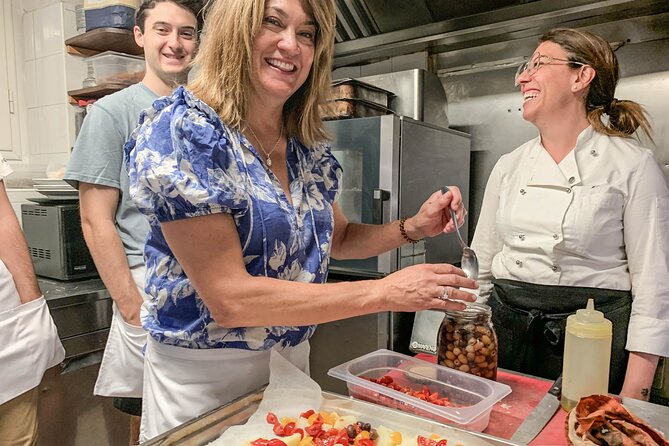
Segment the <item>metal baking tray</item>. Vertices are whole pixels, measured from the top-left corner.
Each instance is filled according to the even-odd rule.
[[[323,114],[322,118],[327,120],[369,117],[385,115],[394,113],[391,109],[363,99],[355,98],[340,98],[331,102],[330,110],[328,110]]]
[[[223,432],[232,426],[244,424],[257,410],[263,398],[264,388],[239,398],[231,403],[224,405],[167,432],[140,445],[144,446],[204,446],[220,437]],[[445,426],[449,429],[469,434],[483,441],[492,446],[521,446],[516,443],[489,435],[452,426],[443,425],[424,418],[366,402],[328,392],[322,392],[327,407],[327,401],[348,401],[359,413],[373,413],[377,415],[381,414],[389,427],[394,422],[404,425],[418,423],[429,423],[436,426]]]
[[[389,91],[361,81],[351,78],[346,78],[332,81],[332,89],[333,99],[360,99],[374,103],[383,107],[390,107],[390,103],[393,93]]]

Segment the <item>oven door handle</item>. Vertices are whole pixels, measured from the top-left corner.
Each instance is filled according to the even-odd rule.
[[[386,190],[380,189],[373,189],[373,201],[372,224],[380,225],[384,223],[383,218],[384,203],[390,199],[390,192]]]

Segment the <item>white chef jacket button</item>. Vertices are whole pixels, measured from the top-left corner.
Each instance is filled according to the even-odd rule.
[[[591,155],[595,157],[599,156],[598,155],[598,152],[594,149],[593,148],[590,152]]]
[[[575,176],[574,178],[573,176],[569,178],[568,181],[571,185],[572,184],[575,182]]]
[[[525,240],[525,235],[523,234],[519,234],[518,236],[520,240]]]
[[[558,265],[553,265],[551,268],[554,272],[558,271],[559,268]]]
[[[553,237],[556,241],[557,240],[559,239],[559,235],[555,233],[554,232]]]
[[[517,266],[522,267],[522,261],[518,260],[516,260],[515,263]]]
[[[566,187],[565,192],[569,194],[570,192],[571,194],[572,190],[571,188],[567,188]]]
[[[525,189],[520,189],[520,194],[524,195],[526,193]]]

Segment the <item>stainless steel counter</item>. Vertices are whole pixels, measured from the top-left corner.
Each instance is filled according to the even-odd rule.
[[[106,293],[106,289],[101,279],[98,277],[72,281],[61,281],[40,277],[38,277],[38,282],[47,301],[58,301],[64,299],[71,299],[79,296],[102,292]]]
[[[623,398],[621,403],[635,415],[645,421],[651,426],[664,434],[665,438],[669,438],[669,406],[661,405],[630,398]]]
[[[59,335],[66,351],[66,358],[72,358],[103,350],[107,339],[112,313],[112,301],[101,279],[95,278],[76,281],[58,281],[39,277],[38,281],[47,301],[51,314],[58,329]]]

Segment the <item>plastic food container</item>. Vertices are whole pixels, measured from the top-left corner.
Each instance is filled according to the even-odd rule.
[[[143,57],[129,55],[112,51],[108,51],[86,58],[85,61],[92,63],[96,85],[111,84],[117,84],[130,85],[141,81],[144,75],[145,69],[145,63]]]
[[[371,402],[418,415],[443,423],[449,424],[480,432],[487,427],[492,406],[512,391],[507,385],[387,350],[381,349],[340,365],[329,370],[328,375],[346,381],[350,395],[355,398]],[[397,385],[416,391],[420,391],[426,388],[432,393],[436,392],[441,397],[447,397],[453,407],[441,406],[373,382],[365,378],[377,379],[389,375]]]

